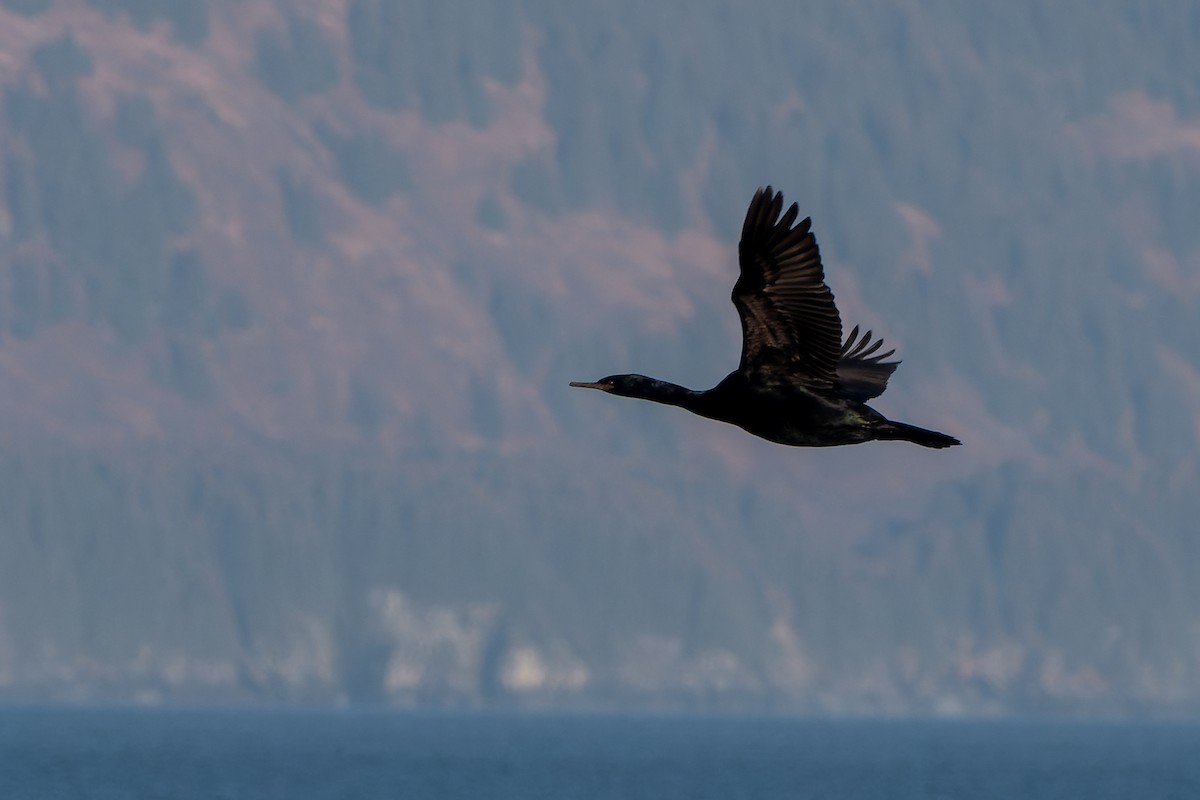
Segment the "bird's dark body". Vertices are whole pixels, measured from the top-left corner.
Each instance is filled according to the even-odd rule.
[[[885,361],[895,350],[875,355],[883,343],[869,331],[860,337],[857,326],[843,343],[840,318],[825,280],[809,218],[794,226],[799,209],[794,203],[781,217],[782,195],[767,188],[758,190],[748,210],[739,247],[740,274],[731,296],[742,320],[743,346],[740,367],[710,390],[697,391],[638,374],[612,375],[594,383],[571,383],[577,386],[679,406],[699,415],[738,426],[756,436],[787,446],[838,446],[876,440],[902,440],[940,449],[961,443],[951,436],[887,419],[864,402],[882,393],[899,361]]]
[[[709,391],[695,391],[660,380],[639,375],[611,376],[618,379],[612,393],[678,406],[701,416],[735,425],[754,435],[783,445],[814,447],[856,444],[877,439],[902,439],[901,432],[919,431],[937,437],[941,434],[892,422],[865,404],[842,398],[823,396],[795,385],[748,380],[736,370]]]
[[[776,443],[793,446],[829,446],[862,443],[871,439],[871,425],[887,421],[882,415],[863,404],[817,394],[794,384],[747,380],[741,372],[733,372],[710,392],[718,414],[700,414],[736,425],[750,433]]]

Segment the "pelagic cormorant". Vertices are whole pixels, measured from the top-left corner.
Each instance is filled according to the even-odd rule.
[[[875,440],[904,440],[935,449],[961,444],[949,435],[886,419],[865,403],[883,392],[899,361],[885,361],[895,350],[877,354],[883,343],[868,331],[860,337],[857,325],[843,343],[841,321],[832,294],[824,281],[823,268],[809,217],[795,225],[799,207],[794,202],[781,217],[783,195],[769,187],[757,189],[748,209],[739,246],[740,275],[731,294],[741,319],[743,338],[740,366],[711,390],[697,391],[639,374],[613,375],[592,383],[573,381],[570,385],[679,406],[701,416],[734,424],[757,436],[781,444],[797,446],[835,446]]]

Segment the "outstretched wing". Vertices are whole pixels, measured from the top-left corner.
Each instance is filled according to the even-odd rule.
[[[819,250],[811,230],[810,217],[794,225],[799,209],[794,202],[782,216],[783,196],[769,187],[758,189],[748,209],[739,246],[740,275],[733,289],[732,300],[740,315],[744,339],[739,369],[745,373],[768,368],[783,378],[816,389],[831,389],[838,380],[838,363],[842,355],[840,318],[830,289],[825,285]]]
[[[841,348],[841,355],[836,368],[838,392],[845,397],[860,402],[864,402],[879,395],[886,389],[887,381],[901,361],[883,361],[895,353],[894,349],[874,355],[883,346],[883,339],[876,339],[872,345],[872,332],[868,331],[859,339],[859,329],[856,325]]]

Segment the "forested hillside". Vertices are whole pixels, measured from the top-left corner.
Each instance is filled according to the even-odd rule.
[[[944,3],[588,4],[339,0],[0,0],[0,700],[761,708],[814,712],[1194,712],[1200,705],[1200,540],[1194,531],[1200,512],[1200,227],[1200,10],[1187,2]],[[740,329],[729,301],[742,215],[755,187],[771,182],[810,215],[844,320],[881,333],[905,361],[875,406],[890,416],[958,435],[965,447],[938,453],[886,442],[828,451],[785,449],[680,411],[567,389],[566,383],[628,370],[707,389],[737,364]]]

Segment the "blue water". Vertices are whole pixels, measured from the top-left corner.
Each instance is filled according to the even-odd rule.
[[[811,721],[757,718],[456,715],[311,712],[239,712],[0,710],[0,797],[6,800],[80,798],[258,799],[453,798],[587,800],[605,798],[670,800],[812,798],[915,800],[919,798],[1121,799],[1200,798],[1200,724]]]

